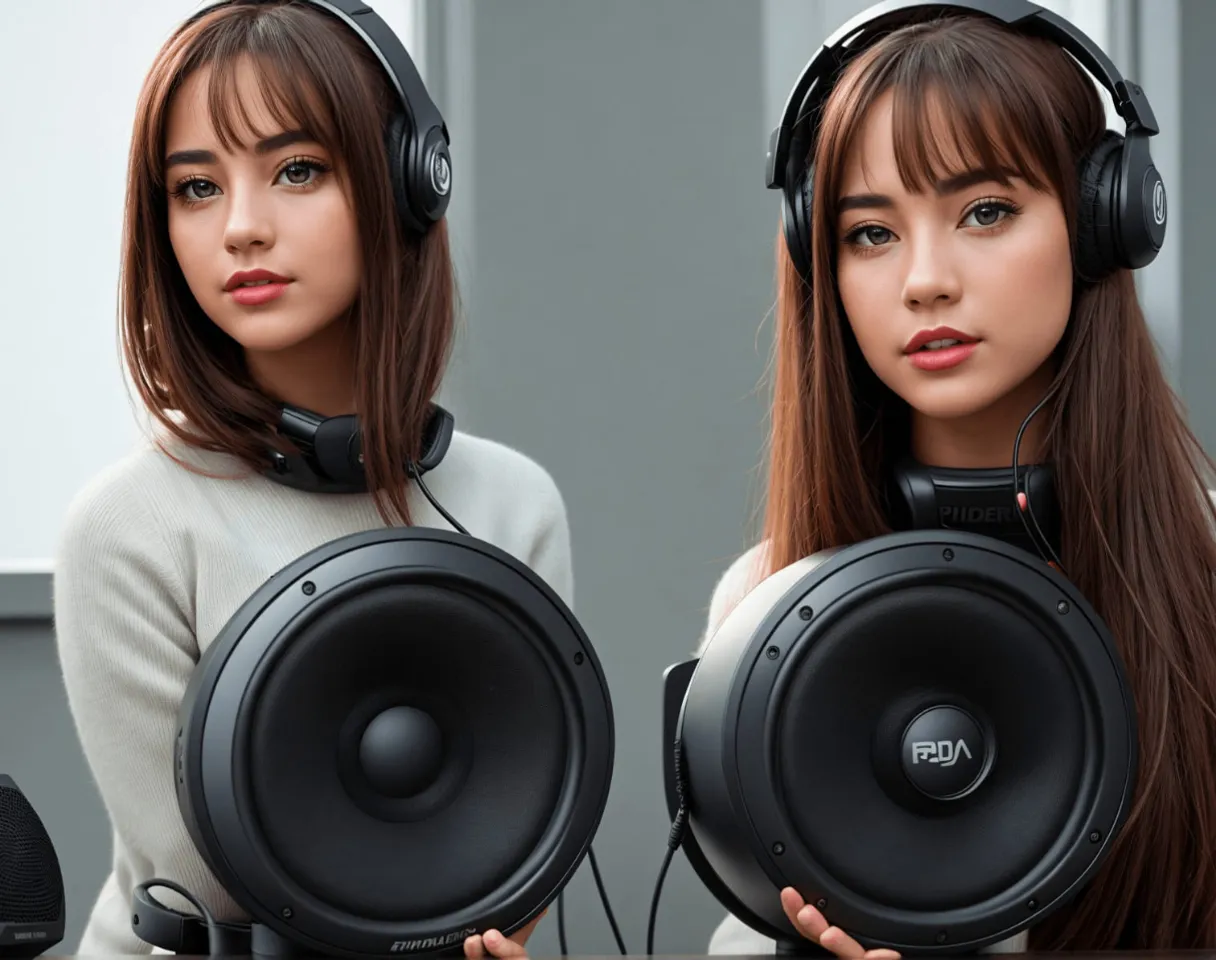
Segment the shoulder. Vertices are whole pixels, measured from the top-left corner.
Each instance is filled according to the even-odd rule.
[[[761,541],[748,549],[731,561],[714,586],[709,605],[706,627],[698,645],[698,654],[732,610],[765,576],[768,556],[768,541]]]
[[[553,474],[532,457],[504,443],[456,430],[447,454],[433,474],[424,478],[438,499],[471,534],[492,543],[517,557],[547,581],[567,604],[572,605],[573,581],[569,523],[565,501]]]
[[[137,536],[139,531],[180,513],[188,489],[216,478],[238,477],[248,472],[235,458],[190,447],[177,441],[143,437],[125,455],[94,474],[73,496],[65,513],[60,539],[62,545],[85,539],[102,537],[110,539]]]
[[[495,440],[456,430],[444,463],[455,465],[461,474],[494,481],[495,486],[514,496],[531,496],[543,498],[561,497],[552,474],[536,460],[520,450]]]
[[[434,474],[457,501],[497,526],[526,524],[530,527],[566,523],[565,502],[557,483],[550,471],[524,452],[500,442],[456,430],[447,454]]]

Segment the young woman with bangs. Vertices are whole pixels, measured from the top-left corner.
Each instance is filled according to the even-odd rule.
[[[809,276],[798,269],[785,243],[779,244],[774,380],[766,509],[762,539],[729,566],[713,592],[702,648],[742,597],[762,579],[810,555],[891,532],[887,479],[901,457],[944,468],[1012,468],[1017,431],[1041,402],[1020,440],[1019,463],[1052,463],[1059,511],[1062,568],[1109,626],[1127,669],[1139,717],[1140,773],[1129,819],[1095,878],[1073,902],[992,951],[1213,948],[1216,944],[1216,711],[1216,545],[1213,541],[1212,468],[1163,374],[1129,268],[1103,269],[1077,237],[1105,227],[1085,220],[1081,163],[1108,135],[1102,101],[1091,78],[1062,47],[984,16],[955,10],[892,30],[849,60],[827,98],[806,163],[813,172]],[[894,960],[892,950],[869,951],[791,888],[781,901],[793,928],[838,957]],[[773,953],[774,945],[730,915],[715,931],[709,950],[723,954]]]
[[[152,423],[148,440],[88,483],[70,507],[58,549],[54,585],[55,627],[69,702],[86,758],[112,824],[113,863],[91,912],[78,953],[119,956],[150,952],[132,929],[131,891],[154,876],[173,881],[197,895],[219,921],[248,921],[200,858],[180,815],[172,772],[178,708],[196,662],[240,605],[275,572],[312,549],[339,537],[387,524],[448,525],[407,474],[407,463],[419,461],[454,334],[457,299],[445,219],[412,230],[399,214],[385,141],[396,94],[369,49],[346,25],[312,5],[265,0],[221,4],[186,22],[160,49],[140,93],[130,154],[122,261],[121,330],[128,372]],[[550,474],[523,453],[456,429],[443,460],[427,473],[427,488],[470,532],[524,561],[572,606],[571,548],[564,502]],[[358,416],[367,492],[337,494],[299,488],[270,477],[275,455],[299,453],[278,428],[286,406],[315,418]],[[535,922],[507,938],[492,930],[464,944],[469,957],[521,955]],[[184,900],[165,893],[164,903],[189,912]]]

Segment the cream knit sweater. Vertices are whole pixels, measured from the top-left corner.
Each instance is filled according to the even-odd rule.
[[[347,534],[384,526],[370,495],[329,495],[301,492],[248,472],[236,479],[214,479],[187,471],[148,442],[92,480],[73,500],[61,534],[54,573],[54,612],[57,643],[70,707],[86,758],[112,824],[112,867],[99,892],[76,955],[119,956],[155,952],[132,931],[130,901],[134,886],[154,876],[176,881],[202,900],[220,920],[247,920],[209,871],[184,828],[175,793],[173,753],[177,711],[195,663],[233,613],[270,575],[309,550]],[[457,431],[445,460],[424,479],[436,499],[470,534],[498,546],[531,567],[572,607],[571,545],[564,502],[550,474],[527,457],[503,445]],[[173,451],[213,473],[241,473],[235,459],[176,446]],[[416,487],[411,487],[409,504],[414,524],[451,529]],[[153,894],[168,906],[195,912],[173,893],[158,887]]]

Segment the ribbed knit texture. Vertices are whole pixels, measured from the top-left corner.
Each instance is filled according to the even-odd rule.
[[[732,562],[717,583],[711,597],[706,628],[697,647],[696,656],[700,655],[706,645],[725,619],[751,589],[757,585],[763,573],[761,566],[766,560],[767,541],[752,547]],[[758,955],[775,954],[775,942],[754,931],[733,915],[727,914],[726,918],[715,928],[707,952],[712,955]],[[1025,953],[1028,933],[1024,932],[983,949],[980,953]]]
[[[217,479],[191,473],[148,442],[91,481],[73,500],[58,544],[54,580],[54,627],[69,703],[86,758],[112,824],[112,870],[102,886],[76,954],[117,956],[156,952],[132,932],[130,898],[134,886],[154,876],[176,881],[202,900],[220,921],[248,920],[204,864],[183,824],[175,793],[173,753],[178,708],[196,662],[239,606],[272,574],[311,549],[348,534],[384,526],[370,495],[325,495],[296,491],[245,470],[232,458],[174,447],[174,453],[227,478]],[[439,503],[474,536],[494,544],[529,565],[572,607],[573,591],[569,530],[563,500],[550,474],[526,456],[503,445],[457,431],[444,462],[424,479]],[[409,502],[414,525],[452,529],[415,487]],[[186,902],[170,891],[157,887],[152,894],[164,904],[193,913]]]

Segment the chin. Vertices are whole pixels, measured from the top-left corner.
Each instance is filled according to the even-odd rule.
[[[938,420],[952,420],[963,419],[979,413],[992,406],[1006,392],[999,389],[994,390],[991,380],[984,378],[963,377],[954,381],[910,386],[896,391],[909,406],[923,416]]]
[[[274,353],[292,349],[317,336],[328,324],[327,320],[294,316],[291,311],[281,311],[265,310],[264,312],[250,313],[244,316],[228,317],[220,326],[246,350],[259,353]]]

